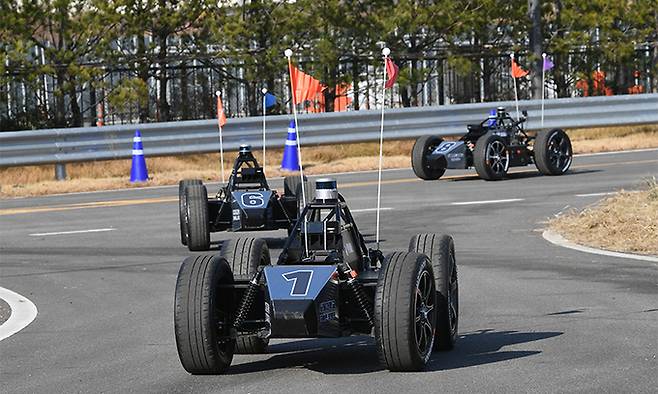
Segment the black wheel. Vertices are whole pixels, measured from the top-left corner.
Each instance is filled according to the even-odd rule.
[[[409,251],[427,255],[431,261],[435,276],[435,284],[437,292],[437,323],[434,346],[434,350],[449,350],[453,348],[458,338],[459,304],[459,298],[457,271],[453,239],[448,235],[426,234],[417,234],[410,240]]]
[[[434,136],[422,136],[416,140],[412,150],[411,159],[412,168],[416,176],[424,180],[437,180],[444,174],[446,169],[445,166],[437,168],[430,167],[427,156],[430,153],[443,142],[442,138]]]
[[[174,319],[175,337],[180,361],[185,370],[193,374],[215,374],[225,372],[230,365],[233,357],[235,342],[230,336],[230,313],[232,305],[232,296],[230,291],[219,286],[233,283],[233,278],[227,261],[216,254],[187,257],[181,265],[177,279],[175,292]]]
[[[501,180],[506,174],[509,167],[509,151],[503,139],[496,135],[489,132],[477,140],[474,152],[474,165],[478,174],[482,179],[489,180]]]
[[[188,185],[185,189],[187,205],[187,235],[188,247],[190,251],[205,251],[209,249],[210,245],[209,219],[208,208],[207,191],[205,185]]]
[[[380,362],[391,371],[418,371],[423,369],[429,360],[433,347],[436,324],[436,295],[435,282],[432,266],[427,256],[421,254],[408,252],[395,252],[387,257],[384,266],[380,272],[375,295],[375,338]]]
[[[221,252],[221,256],[225,258],[231,268],[235,279],[238,280],[250,280],[257,271],[259,266],[270,265],[270,255],[268,247],[265,240],[257,238],[239,238],[237,239],[224,241]],[[240,335],[236,340],[236,353],[249,354],[266,353],[269,342],[269,338],[262,338],[257,335]]]
[[[202,184],[202,181],[198,179],[188,179],[179,181],[179,220],[181,236],[181,243],[186,246],[188,241],[187,224],[188,221],[187,216],[187,203],[185,191],[186,186],[194,184],[198,185]]]
[[[562,129],[554,129],[549,131],[545,130],[539,131],[536,137],[534,148],[535,165],[540,172],[545,175],[562,175],[568,170],[572,162],[573,155],[571,143],[567,134]]]

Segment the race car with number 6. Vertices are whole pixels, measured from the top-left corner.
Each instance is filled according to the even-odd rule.
[[[208,198],[206,186],[199,180],[182,180],[179,184],[179,215],[181,243],[188,246],[190,251],[204,251],[210,249],[210,233],[222,231],[258,231],[262,230],[291,229],[303,204],[301,179],[297,175],[284,178],[284,194],[280,195],[269,187],[262,168],[253,155],[249,146],[243,145],[240,150],[227,185],[221,187],[215,197]]]
[[[380,362],[391,371],[420,371],[427,365],[433,350],[452,350],[457,338],[459,308],[457,270],[453,238],[447,235],[417,234],[411,238],[408,250],[391,253],[385,256],[381,251],[368,248],[344,199],[337,191],[335,179],[321,179],[316,182],[315,198],[303,209],[275,264],[271,264],[268,246],[263,239],[247,238],[226,241],[220,253],[189,257],[183,261],[177,279],[174,310],[175,335],[179,357],[184,369],[193,374],[218,374],[227,372],[235,353],[265,353],[271,338],[299,338],[338,337],[360,334],[373,335]]]

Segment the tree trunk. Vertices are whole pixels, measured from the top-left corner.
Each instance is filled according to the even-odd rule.
[[[651,89],[653,93],[658,93],[658,44],[654,43],[652,60],[651,65],[652,63],[652,69],[650,69],[652,85]],[[654,10],[655,22],[656,31],[658,31],[658,9]]]
[[[189,99],[188,92],[188,75],[187,63],[183,60],[180,65],[180,77],[181,111],[181,117],[183,120],[187,120],[191,118],[190,115]]]
[[[532,96],[535,100],[541,98],[543,86],[542,85],[542,70],[543,66],[542,55],[542,42],[543,40],[541,22],[541,0],[528,0],[529,16],[531,20],[530,47],[532,53],[533,67],[534,73],[532,73]]]
[[[568,52],[566,53],[554,53],[553,58],[554,66],[552,74],[556,85],[558,98],[567,97],[568,95],[568,86],[566,80],[566,75],[570,72],[566,68],[567,66]],[[564,35],[564,31],[561,19],[562,4],[561,0],[556,0],[556,21],[557,37],[563,39]]]
[[[71,122],[72,127],[82,127],[82,116],[79,104],[77,98],[76,86],[75,81],[72,76],[69,80],[68,90],[67,93],[69,97],[71,113],[72,117]]]
[[[359,103],[359,93],[360,71],[360,66],[358,57],[354,56],[352,60],[352,77],[353,81],[352,85],[353,89],[353,107],[357,112],[360,108]]]
[[[143,33],[137,39],[137,57],[138,61],[137,68],[138,78],[142,80],[147,88],[149,81],[149,65],[146,59],[146,46]],[[150,97],[147,97],[145,106],[140,103],[138,108],[139,114],[139,118],[141,123],[146,123],[149,119],[149,105]]]
[[[56,63],[55,67],[57,68],[56,77],[56,83],[57,87],[54,92],[55,98],[55,127],[66,127],[65,110],[64,81],[65,78],[63,68],[61,65]]]
[[[168,33],[161,32],[158,36],[158,42],[159,46],[158,59],[159,68],[160,72],[158,77],[160,90],[159,93],[159,99],[158,103],[159,109],[159,121],[165,122],[170,120],[170,107],[167,98],[167,84],[168,80],[166,59],[167,55],[167,41]]]

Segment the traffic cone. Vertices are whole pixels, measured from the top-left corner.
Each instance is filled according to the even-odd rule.
[[[295,121],[291,120],[289,125],[287,139],[286,138],[281,168],[282,170],[293,171],[298,171],[300,170],[298,154],[297,148],[296,129]]]
[[[130,180],[131,183],[138,182],[143,182],[148,180],[148,174],[144,156],[143,153],[143,147],[142,143],[141,134],[137,129],[133,138],[132,161]]]

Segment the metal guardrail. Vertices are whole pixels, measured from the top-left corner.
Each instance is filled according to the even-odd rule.
[[[113,126],[7,132],[0,132],[0,167],[42,164],[61,164],[73,162],[130,158],[132,154],[132,140],[135,130],[141,130],[145,156],[162,156],[195,153],[218,152],[219,145],[216,121],[202,120]],[[658,94],[644,94],[603,97],[553,99],[545,101],[544,128],[568,128],[658,123]],[[466,124],[481,122],[491,109],[503,105],[515,116],[514,101],[411,108],[387,109],[385,115],[385,139],[412,138],[427,134],[456,135],[466,132]],[[380,110],[299,115],[299,130],[302,145],[373,141],[379,138]],[[223,130],[225,150],[236,150],[243,142],[258,148],[262,146],[262,117],[230,119]],[[291,115],[267,117],[267,148],[283,147]],[[540,129],[540,100],[520,101],[520,109],[528,111],[527,130]]]

